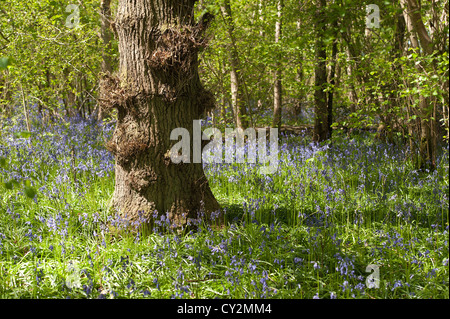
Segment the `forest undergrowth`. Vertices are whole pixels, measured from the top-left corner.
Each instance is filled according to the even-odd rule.
[[[0,123],[0,175],[6,187],[0,188],[0,298],[303,298],[449,298],[449,273],[448,220],[449,198],[448,145],[440,149],[437,170],[421,172],[413,169],[404,146],[390,145],[378,141],[369,133],[347,136],[336,133],[331,144],[315,145],[307,135],[282,137],[279,146],[279,163],[277,172],[270,175],[259,175],[258,164],[205,164],[205,170],[214,194],[226,212],[226,224],[222,227],[200,223],[197,230],[173,231],[165,214],[158,215],[150,232],[139,225],[129,225],[117,215],[108,214],[108,205],[114,189],[114,159],[104,146],[114,126],[80,118],[72,118],[46,125],[38,115],[33,115],[29,134],[23,118],[3,119]],[[375,276],[375,267],[379,273],[379,282],[370,282],[367,278]]]

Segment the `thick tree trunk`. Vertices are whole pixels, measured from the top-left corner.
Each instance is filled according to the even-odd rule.
[[[316,55],[315,80],[314,96],[315,108],[315,119],[313,140],[317,142],[325,141],[329,137],[328,128],[328,116],[327,95],[325,91],[327,83],[326,57],[326,49],[324,41],[324,33],[326,22],[325,10],[326,6],[326,0],[317,0],[317,16],[315,26],[315,31],[316,41],[315,45]]]
[[[202,114],[214,106],[214,97],[202,87],[198,73],[198,50],[205,45],[202,34],[212,16],[206,13],[198,24],[194,22],[194,0],[120,0],[115,24],[119,40],[120,63],[119,70],[119,79],[109,78],[110,98],[106,105],[118,109],[117,125],[112,139],[107,145],[109,150],[115,155],[116,163],[115,188],[111,205],[124,217],[132,222],[142,219],[151,220],[155,210],[161,215],[167,212],[172,224],[178,226],[186,224],[190,218],[196,218],[199,211],[204,211],[206,219],[210,217],[211,213],[219,210],[219,206],[211,191],[201,163],[183,163],[176,164],[171,161],[170,151],[177,141],[170,141],[171,131],[176,128],[186,128],[193,139],[193,120],[199,119]]]

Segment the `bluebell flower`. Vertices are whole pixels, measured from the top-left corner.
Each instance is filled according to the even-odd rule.
[[[340,285],[342,289],[343,293],[344,292],[347,290],[353,291],[352,290],[349,285],[349,282],[345,280],[343,283],[343,285]]]
[[[142,291],[144,297],[151,296],[151,292],[147,289],[143,290],[145,291]]]
[[[428,278],[431,278],[435,276],[436,276],[436,272],[437,268],[435,268],[431,269],[425,276]]]
[[[393,288],[391,288],[391,291],[395,290],[395,289],[403,286],[402,282],[400,281],[402,280],[398,280],[394,282]]]

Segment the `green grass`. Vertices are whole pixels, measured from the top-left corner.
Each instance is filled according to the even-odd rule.
[[[226,211],[226,226],[218,230],[202,224],[196,232],[176,234],[166,229],[162,219],[152,233],[121,230],[114,216],[107,215],[108,206],[114,187],[114,177],[111,160],[98,142],[104,134],[93,134],[94,127],[77,121],[71,127],[35,128],[36,136],[55,134],[49,138],[25,140],[8,139],[4,133],[0,142],[0,157],[8,158],[8,164],[1,170],[3,179],[29,180],[38,193],[33,200],[24,195],[21,183],[10,190],[2,189],[0,195],[0,298],[288,298],[448,298],[448,147],[443,149],[436,172],[417,172],[411,166],[403,149],[374,141],[370,136],[358,137],[349,140],[337,137],[332,148],[312,146],[305,137],[285,138],[280,145],[280,169],[273,175],[259,175],[256,165],[238,164],[211,165],[205,168],[212,190]],[[372,264],[379,265],[380,288],[366,288],[366,267]],[[73,145],[76,150],[77,182],[72,174],[70,149]],[[3,131],[12,130],[20,124],[3,125]]]

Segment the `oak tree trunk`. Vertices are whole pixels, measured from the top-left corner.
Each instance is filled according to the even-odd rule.
[[[171,161],[170,151],[177,141],[170,141],[171,131],[176,128],[186,128],[190,134],[192,151],[193,122],[214,106],[214,96],[203,88],[198,75],[198,52],[205,44],[203,33],[212,17],[209,13],[205,14],[197,24],[194,20],[194,5],[197,0],[120,0],[115,22],[119,43],[120,64],[118,78],[109,77],[110,99],[106,104],[118,110],[117,124],[112,140],[107,144],[108,148],[115,156],[115,188],[111,204],[121,216],[132,222],[142,220],[151,221],[155,211],[161,214],[167,214],[174,227],[184,225],[192,218],[196,218],[199,211],[204,212],[204,218],[210,218],[212,213],[219,211],[219,206],[210,188],[201,163],[193,163],[191,154],[190,163],[182,163],[176,164]]]

